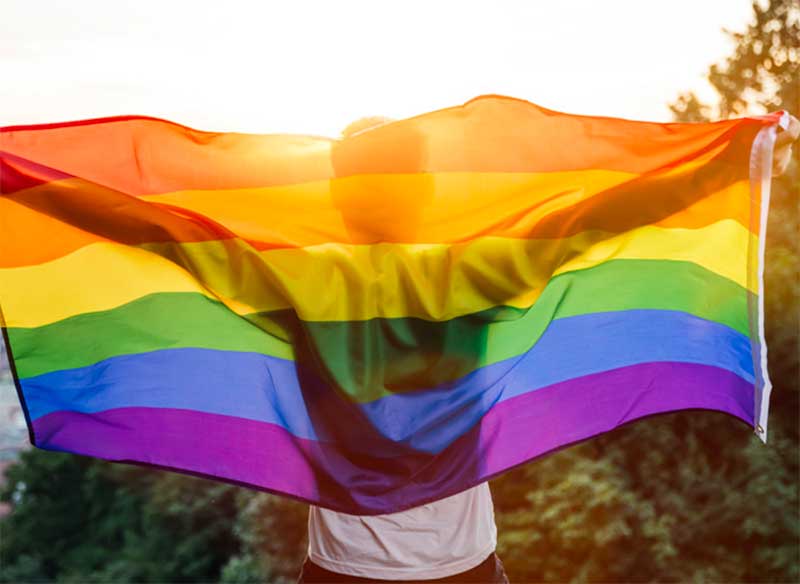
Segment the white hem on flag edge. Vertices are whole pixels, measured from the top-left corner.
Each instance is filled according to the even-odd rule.
[[[757,305],[757,328],[759,349],[756,354],[760,362],[753,363],[756,369],[755,405],[759,409],[754,413],[755,421],[755,433],[763,442],[767,442],[769,402],[772,387],[767,366],[767,348],[765,330],[765,287],[764,283],[766,239],[772,175],[772,160],[778,125],[785,130],[788,126],[789,118],[787,111],[783,113],[777,124],[772,124],[761,129],[754,140],[751,151],[750,168],[751,197],[757,192],[760,196],[760,209],[759,218],[760,222],[757,258],[758,296]]]

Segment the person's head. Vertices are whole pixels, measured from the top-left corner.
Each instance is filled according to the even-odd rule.
[[[394,122],[388,118],[374,116],[360,119],[348,125],[332,149],[332,164],[335,175],[331,187],[334,204],[341,212],[352,243],[375,243],[386,242],[409,243],[417,241],[424,218],[424,207],[431,201],[433,190],[433,177],[425,172],[426,152],[424,135],[417,129],[413,120]]]

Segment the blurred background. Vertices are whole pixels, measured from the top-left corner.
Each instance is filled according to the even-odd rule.
[[[153,115],[208,130],[336,134],[352,120],[373,113],[399,118],[459,103],[482,93],[506,93],[561,111],[663,121],[702,121],[782,109],[800,113],[800,6],[795,0],[634,2],[405,3],[393,9],[379,3],[294,3],[291,7],[234,3],[204,7],[185,2],[46,3],[0,0],[0,105],[0,126],[131,113]],[[763,446],[746,426],[718,412],[684,412],[651,418],[535,461],[492,481],[499,533],[499,552],[512,582],[800,582],[800,246],[800,160],[797,146],[788,173],[774,181],[768,231],[766,283],[767,335],[773,384],[769,445]],[[307,506],[286,499],[195,478],[31,449],[4,353],[0,359],[0,582],[293,582],[305,552]]]

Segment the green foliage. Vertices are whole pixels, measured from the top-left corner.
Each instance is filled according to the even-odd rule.
[[[769,110],[787,108],[797,111],[800,101],[800,85],[798,81],[798,65],[800,59],[800,7],[794,0],[772,0],[763,6],[758,0],[752,3],[754,20],[744,33],[729,33],[735,42],[734,54],[720,64],[712,65],[709,71],[709,80],[720,95],[719,110],[722,117],[747,113],[754,105]]]
[[[797,444],[777,436],[767,449],[752,433],[726,416],[712,412],[691,412],[658,417],[622,428],[610,434],[563,451],[501,477],[493,485],[500,539],[499,550],[512,581],[633,581],[686,582],[692,581],[763,582],[800,581],[798,550],[800,530],[797,519],[797,468],[789,459]]]
[[[713,108],[700,102],[692,92],[682,94],[670,107],[679,121],[702,121],[710,119],[712,110],[718,118],[783,109],[788,109],[796,113],[800,107],[800,84],[798,80],[800,56],[800,5],[794,0],[771,0],[763,2],[757,0],[752,3],[753,19],[744,32],[726,31],[735,44],[734,53],[721,63],[710,66],[707,78],[720,97]]]
[[[238,550],[238,542],[231,532],[236,512],[235,498],[238,489],[222,484],[134,467],[118,466],[71,455],[34,450],[25,453],[7,472],[8,481],[0,498],[13,504],[13,512],[0,523],[0,582],[54,581],[75,582],[194,582],[215,580],[224,562]]]
[[[141,504],[137,496],[129,493],[117,493],[108,480],[101,476],[100,468],[89,460],[65,455],[29,452],[24,454],[20,462],[8,469],[8,482],[1,498],[14,504],[14,512],[2,522],[2,536],[0,540],[1,580],[9,582],[20,580],[43,581],[52,579],[57,575],[69,576],[102,568],[112,554],[122,543],[127,525],[139,523],[135,509]],[[105,517],[105,521],[99,524],[92,521],[98,517]]]
[[[306,552],[307,540],[307,505],[272,495],[242,491],[238,496],[239,510],[234,530],[242,545],[240,553],[232,558],[225,567],[222,577],[224,583],[232,584],[240,582],[268,581],[274,584],[282,584],[296,581],[298,573]]]

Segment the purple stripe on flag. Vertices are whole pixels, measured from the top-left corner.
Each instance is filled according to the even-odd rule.
[[[666,412],[690,409],[717,410],[731,415],[753,426],[754,384],[726,370],[707,365],[659,362],[621,368],[564,382],[550,387],[537,400],[536,391],[502,403],[483,419],[480,428],[480,444],[490,445],[482,452],[483,476],[490,476],[554,449],[598,435],[640,418]]]
[[[370,514],[394,512],[459,492],[512,467],[564,445],[597,435],[643,416],[676,410],[700,408],[723,411],[753,425],[753,384],[726,370],[711,366],[683,363],[660,362],[635,365],[569,380],[498,403],[475,427],[438,455],[411,453],[394,458],[367,458],[363,454],[342,452],[333,444],[297,438],[274,424],[221,415],[167,408],[123,408],[90,414],[58,411],[33,421],[37,446],[115,460],[133,461],[205,475],[296,497],[323,506],[351,513]]]

